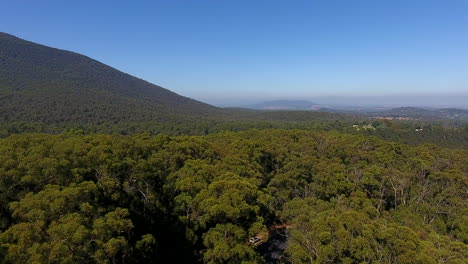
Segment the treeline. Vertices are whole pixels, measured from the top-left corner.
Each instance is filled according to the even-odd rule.
[[[84,135],[77,131],[56,135],[34,134],[13,135],[0,141],[0,263],[261,263],[265,260],[259,250],[248,239],[263,233],[265,241],[272,225],[289,224],[288,244],[281,262],[290,263],[466,263],[468,259],[468,210],[467,206],[468,168],[468,151],[447,149],[432,145],[412,146],[384,141],[375,137],[329,132],[287,130],[251,130],[237,133],[228,132],[199,136],[176,136],[141,134],[131,136],[94,134]]]
[[[199,117],[175,115],[170,118],[156,119],[149,121],[136,120],[132,121],[113,119],[104,122],[105,116],[97,122],[92,121],[80,122],[70,121],[58,122],[43,122],[21,121],[22,120],[0,122],[0,138],[14,134],[27,133],[39,133],[56,134],[68,131],[81,131],[87,134],[97,133],[129,135],[148,132],[152,135],[163,133],[172,136],[187,135],[205,135],[227,131],[236,132],[254,129],[296,129],[314,131],[332,131],[350,134],[376,136],[385,140],[415,145],[425,143],[436,144],[443,147],[468,149],[468,125],[463,123],[439,122],[430,122],[413,120],[409,121],[381,120],[357,116],[339,115],[330,113],[318,112],[281,111],[275,112],[240,111],[236,114],[232,114],[221,117]]]

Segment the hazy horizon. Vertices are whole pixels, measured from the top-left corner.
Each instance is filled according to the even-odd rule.
[[[455,108],[468,109],[468,93],[461,94],[397,94],[377,96],[373,95],[366,96],[362,95],[333,95],[311,96],[300,97],[288,96],[280,97],[282,96],[246,97],[214,98],[194,98],[196,99],[220,107],[250,107],[255,104],[272,101],[281,100],[293,101],[302,100],[325,106],[336,107],[412,107],[439,108]]]

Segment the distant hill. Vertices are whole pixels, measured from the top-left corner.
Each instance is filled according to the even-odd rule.
[[[468,110],[453,108],[430,109],[426,109],[413,107],[400,107],[384,111],[371,113],[372,116],[386,117],[399,118],[426,119],[440,119],[463,120],[468,120]]]
[[[322,108],[321,106],[315,103],[309,101],[303,100],[276,100],[272,101],[268,101],[252,105],[247,107],[247,108],[260,110],[318,110]]]
[[[157,121],[178,118],[182,116],[208,116],[222,111],[222,109],[182,96],[161,87],[129,75],[97,61],[79,54],[63,50],[52,48],[24,40],[5,33],[0,33],[0,122],[37,121],[45,124],[68,123],[66,122],[81,123],[126,122]]]

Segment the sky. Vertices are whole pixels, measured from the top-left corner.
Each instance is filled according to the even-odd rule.
[[[169,89],[183,95],[217,105],[239,105],[272,99],[309,99],[337,97],[351,98],[364,97],[385,102],[386,98],[415,98],[420,95],[429,96],[435,101],[439,98],[452,98],[462,103],[468,94],[468,0],[394,0],[390,1],[362,0],[315,0],[303,1],[220,0],[114,1],[96,0],[65,1],[1,0],[0,30],[37,43],[81,53],[118,69]],[[450,99],[443,99],[442,104],[451,103]]]

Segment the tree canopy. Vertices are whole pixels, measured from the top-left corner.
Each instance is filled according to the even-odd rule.
[[[34,134],[13,135],[0,140],[0,263],[122,263],[147,262],[261,263],[265,260],[256,245],[249,242],[250,238],[263,233],[265,242],[276,224],[288,224],[288,245],[281,261],[295,263],[464,263],[468,260],[468,229],[467,222],[468,152],[426,144],[415,146],[389,142],[373,137],[332,132],[319,132],[295,130],[250,130],[243,132],[228,132],[199,136],[177,136],[138,134],[131,136],[75,133],[69,132],[56,135]]]

